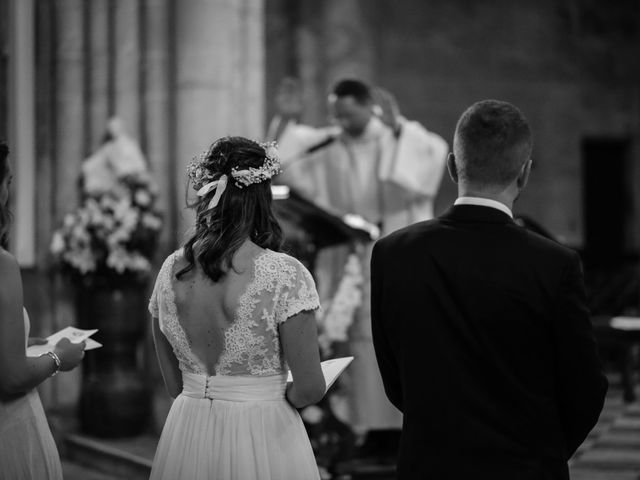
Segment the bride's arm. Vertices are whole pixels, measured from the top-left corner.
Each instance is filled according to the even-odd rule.
[[[318,402],[323,397],[326,387],[325,380],[321,368],[317,332],[317,324],[314,311],[303,311],[289,318],[279,325],[280,336],[284,357],[292,373],[293,383],[288,386],[286,394],[289,401],[294,407],[299,408]]]
[[[156,353],[167,392],[173,398],[177,397],[182,390],[182,376],[180,371],[178,362],[174,354],[170,344],[164,335],[160,330],[159,321],[157,317],[153,317],[152,328],[154,342]]]

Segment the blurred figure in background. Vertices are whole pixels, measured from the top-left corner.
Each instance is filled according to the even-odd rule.
[[[344,79],[334,84],[328,97],[328,104],[333,126],[318,128],[296,123],[302,112],[303,105],[300,87],[293,79],[284,79],[276,99],[277,114],[271,124],[268,137],[278,141],[283,162],[283,172],[278,179],[321,207],[340,215],[357,215],[377,227],[383,235],[420,220],[433,218],[433,206],[443,174],[448,145],[439,135],[428,131],[420,124],[402,117],[394,97],[382,88],[374,89],[359,79]],[[365,278],[361,305],[357,311],[349,335],[349,353],[355,357],[352,369],[344,376],[350,402],[349,421],[358,433],[368,433],[360,456],[374,456],[395,455],[394,439],[401,425],[401,414],[386,400],[375,360],[371,336],[369,306],[369,264],[371,244],[356,248]],[[315,272],[323,305],[331,299],[343,273],[347,258],[354,246],[341,246],[320,251]]]
[[[0,143],[0,479],[35,479],[62,480],[62,471],[57,448],[50,431],[36,387],[59,372],[73,370],[81,361],[84,354],[84,342],[74,345],[67,339],[60,340],[52,351],[37,357],[27,357],[26,349],[30,326],[28,314],[23,306],[23,295],[20,268],[15,258],[6,250],[10,223],[10,215],[8,209],[9,188],[13,176],[8,159],[9,149],[5,143]]]

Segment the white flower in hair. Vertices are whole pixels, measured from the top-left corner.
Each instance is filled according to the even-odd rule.
[[[240,171],[237,167],[233,169],[231,174],[235,181],[236,186],[240,188],[265,181],[270,179],[281,171],[281,167],[278,155],[276,141],[261,143],[259,144],[265,151],[265,160],[262,166],[257,168],[251,167]]]
[[[270,142],[260,143],[260,145],[264,148],[266,156],[266,158],[274,160],[279,162],[277,144],[274,140]]]
[[[204,163],[211,154],[212,145],[210,149],[195,158],[189,165],[187,169],[187,173],[190,177],[197,191],[198,196],[203,197],[213,190],[215,190],[215,194],[208,204],[208,209],[215,208],[227,186],[229,178],[226,174],[219,175],[216,179],[213,173],[206,167]],[[263,165],[256,168],[252,167],[240,170],[236,167],[232,168],[230,176],[234,181],[236,187],[240,188],[265,181],[280,173],[281,168],[277,150],[276,142],[258,143],[265,151],[265,157]]]

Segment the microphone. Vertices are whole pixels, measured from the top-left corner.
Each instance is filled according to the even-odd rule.
[[[309,155],[325,148],[333,143],[337,140],[337,135],[329,135],[327,138],[299,153],[295,155],[290,159],[282,169],[281,173],[287,170],[290,166],[299,162],[300,161],[305,161],[309,159]]]
[[[313,153],[326,147],[331,144],[335,141],[337,137],[333,135],[330,135],[324,140],[308,148],[304,153],[306,155]]]

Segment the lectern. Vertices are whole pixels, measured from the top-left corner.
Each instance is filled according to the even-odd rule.
[[[289,187],[275,184],[272,188],[274,199],[274,210],[283,230],[285,237],[284,250],[304,263],[311,272],[314,268],[316,254],[320,249],[345,243],[358,242],[369,242],[375,239],[375,226],[361,219],[357,222],[345,223],[345,216],[321,207]]]

